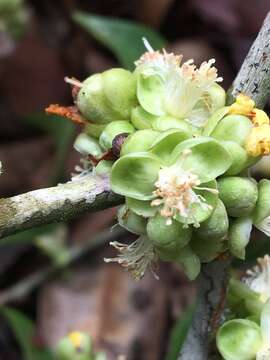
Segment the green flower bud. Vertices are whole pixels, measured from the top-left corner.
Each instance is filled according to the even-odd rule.
[[[265,233],[268,236],[270,236],[270,200],[269,202],[270,196],[270,180],[264,179],[259,182],[258,187],[258,199],[253,215],[253,222],[256,227],[261,231]]]
[[[85,127],[84,132],[85,130],[86,134],[90,136],[98,139],[100,136],[103,130],[105,129],[106,125],[93,123],[88,123]]]
[[[194,253],[189,245],[188,245],[181,249],[179,254],[177,258],[177,262],[182,266],[184,271],[186,275],[190,280],[194,280],[199,274],[200,273],[201,265],[199,257]]]
[[[125,204],[118,209],[118,214],[117,214],[119,225],[126,229],[132,233],[140,235],[146,233],[146,219],[132,212]]]
[[[207,239],[203,239],[198,236],[195,233],[191,240],[190,245],[193,251],[199,258],[201,262],[205,262],[206,263],[211,261],[218,257],[218,255],[219,255],[225,251],[227,247],[227,242],[223,241],[225,240],[221,238],[211,239],[212,238]]]
[[[226,210],[224,205],[222,201],[218,200],[217,204],[214,210],[208,219],[200,224],[200,227],[194,230],[195,232],[195,236],[199,237],[200,239],[211,240],[221,239],[222,238],[227,234],[229,226],[229,222]]]
[[[243,319],[236,319],[229,321],[225,322],[220,328],[217,334],[217,346],[219,351],[225,360],[252,360],[256,358],[256,355],[262,345],[263,341],[260,328],[256,323],[249,320]]]
[[[89,335],[81,332],[76,332],[71,333],[66,337],[61,340],[58,344],[55,350],[55,356],[56,360],[94,360],[94,356],[93,356],[91,339]]]
[[[227,150],[230,154],[232,159],[232,164],[228,170],[226,171],[225,175],[236,175],[238,174],[246,168],[248,167],[248,155],[244,148],[235,142],[231,141],[223,141],[222,144]]]
[[[137,103],[136,96],[136,78],[134,74],[127,70],[120,68],[116,68],[105,71],[102,75],[103,84],[104,92],[106,98],[112,110],[120,114],[120,118],[125,119],[129,119],[131,114],[131,109]]]
[[[156,118],[157,117],[145,111],[141,106],[136,106],[138,107],[133,108],[131,112],[131,122],[137,130],[149,129],[152,127],[152,123]]]
[[[151,241],[153,241],[155,247],[159,250],[159,254],[162,259],[162,254],[163,250],[166,255],[170,254],[173,259],[177,256],[178,250],[186,245],[190,241],[192,232],[191,228],[184,228],[182,224],[175,220],[173,220],[168,226],[167,219],[162,216],[158,214],[157,215],[149,219],[147,225],[147,235]]]
[[[103,152],[97,140],[91,137],[84,133],[80,133],[77,137],[73,146],[79,152],[83,155],[91,155],[96,158],[102,156]]]
[[[233,141],[237,143],[241,146],[244,146],[246,139],[250,132],[253,126],[251,120],[245,116],[241,115],[227,115],[221,120],[219,122],[211,134],[212,137],[220,140],[229,141]]]
[[[100,176],[104,175],[108,175],[110,174],[113,163],[112,161],[106,160],[102,160],[96,165],[95,170],[95,174]]]
[[[84,81],[81,89],[78,94],[76,103],[79,110],[84,117],[88,120],[97,123],[101,124],[108,123],[114,120],[121,118],[119,113],[113,111],[109,105],[104,93],[103,84],[102,74],[96,74],[91,76]]]
[[[234,217],[248,216],[253,210],[256,204],[258,196],[258,189],[255,180],[245,177],[225,177],[218,180],[218,184],[219,196],[223,202],[226,208],[228,215]]]
[[[127,138],[123,145],[121,149],[121,156],[134,152],[143,152],[149,150],[149,149],[157,138],[159,134],[159,132],[150,129],[146,129],[144,130],[140,130],[136,131]]]
[[[116,121],[109,123],[105,128],[101,134],[99,141],[100,145],[105,149],[111,149],[113,140],[117,135],[122,134],[131,133],[135,130],[133,126],[127,121]]]
[[[232,254],[237,257],[244,260],[245,258],[245,249],[250,239],[250,235],[252,228],[252,218],[250,217],[240,217],[233,222],[230,227],[229,234],[229,247]]]

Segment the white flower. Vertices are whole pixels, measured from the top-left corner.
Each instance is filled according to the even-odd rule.
[[[151,202],[151,206],[161,206],[160,215],[167,218],[167,225],[170,225],[174,216],[180,215],[184,220],[185,226],[188,226],[189,223],[193,223],[195,227],[199,227],[200,225],[194,216],[194,210],[193,205],[198,204],[202,207],[207,208],[211,208],[211,205],[207,204],[205,198],[195,192],[196,189],[205,190],[216,193],[216,189],[205,188],[199,187],[200,181],[197,175],[185,170],[181,167],[181,163],[191,152],[190,150],[186,150],[179,162],[169,167],[163,167],[159,172],[158,180],[155,182],[156,190],[152,193],[156,198]]]
[[[170,115],[179,118],[186,119],[196,126],[203,126],[209,115],[211,108],[211,100],[208,93],[209,90],[214,83],[222,81],[222,78],[217,76],[217,69],[212,66],[216,61],[213,59],[203,62],[198,69],[191,59],[185,62],[181,66],[182,55],[177,56],[172,53],[168,54],[165,50],[161,53],[152,49],[148,42],[144,39],[145,46],[148,50],[135,64],[139,73],[146,79],[152,77],[156,77],[156,92],[161,101],[160,106],[153,106],[154,115]],[[141,104],[147,111],[151,112],[151,102],[149,105],[149,97],[146,97],[146,104]]]
[[[257,265],[252,269],[248,270],[247,273],[248,277],[244,278],[243,280],[246,285],[251,289],[256,292],[260,294],[260,300],[265,303],[270,297],[270,256],[266,254],[263,258],[259,258],[257,259],[258,265]]]

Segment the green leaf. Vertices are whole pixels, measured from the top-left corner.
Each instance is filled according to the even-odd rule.
[[[193,316],[195,309],[195,304],[192,304],[180,318],[176,323],[173,328],[170,335],[168,352],[167,352],[166,356],[166,360],[177,360],[181,349],[188,332],[190,326],[192,321]]]
[[[225,323],[219,330],[217,336],[217,346],[220,352],[225,360],[254,360],[258,351],[262,344],[262,338],[260,328],[256,323],[249,320],[243,319],[235,319]]]
[[[76,11],[72,16],[74,21],[86,30],[97,40],[112,51],[122,66],[128,69],[134,69],[134,62],[146,51],[141,38],[145,37],[154,49],[160,49],[165,46],[166,42],[161,35],[149,28],[141,24],[126,20],[115,18],[111,18],[94,15],[79,11]]]
[[[51,360],[53,359],[51,354],[48,350],[44,349],[39,349],[34,346],[33,340],[35,333],[35,328],[33,322],[27,317],[19,311],[17,310],[5,307],[0,308],[0,312],[6,319],[14,333],[22,352],[24,360]]]

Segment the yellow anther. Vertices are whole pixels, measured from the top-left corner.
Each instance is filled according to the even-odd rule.
[[[246,140],[246,142],[245,147],[249,155],[256,157],[256,156],[265,155],[269,155],[270,153],[270,128],[269,124],[262,124],[261,126],[255,127],[252,129]]]
[[[249,97],[248,96],[243,94],[239,94],[236,98],[236,100],[229,108],[229,113],[232,114],[236,114],[248,116],[252,116],[251,115],[255,106],[255,102]]]
[[[73,331],[75,332],[71,332],[68,336],[68,337],[71,342],[75,347],[76,348],[77,348],[81,347],[83,340],[83,335],[82,333],[78,331]]]
[[[256,108],[252,111],[252,115],[251,119],[254,125],[256,126],[260,126],[264,124],[269,124],[269,118],[267,114],[262,110]]]

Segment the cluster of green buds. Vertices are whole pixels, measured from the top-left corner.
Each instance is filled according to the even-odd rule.
[[[209,262],[228,251],[241,259],[245,259],[245,248],[249,241],[253,224],[266,234],[270,234],[270,181],[264,179],[258,183],[249,176],[248,169],[263,156],[270,153],[270,130],[269,119],[266,113],[256,108],[254,102],[242,93],[231,106],[225,106],[225,90],[216,83],[222,80],[217,74],[217,69],[213,66],[214,58],[196,67],[191,59],[182,63],[182,57],[153,50],[145,39],[147,51],[137,62],[133,72],[118,68],[93,75],[81,83],[72,79],[66,80],[76,87],[75,105],[85,121],[85,129],[75,141],[75,148],[91,161],[96,175],[109,177],[112,191],[125,197],[125,204],[118,210],[118,224],[132,233],[138,235],[138,239],[131,244],[111,243],[120,252],[118,257],[106,261],[115,261],[128,269],[135,279],[140,279],[149,267],[156,276],[157,260],[172,261],[181,264],[188,277],[193,280],[200,272],[201,263]]]
[[[93,349],[91,338],[88,334],[78,331],[74,331],[69,334],[65,337],[61,339],[56,347],[54,352],[54,356],[55,360],[106,360],[105,354],[100,352],[96,354]]]
[[[222,355],[225,360],[268,360],[270,357],[270,257],[268,255],[258,259],[258,265],[251,270],[247,270],[247,276],[240,281],[233,279],[230,280],[228,295],[229,320],[225,321],[219,329],[216,337],[218,350]]]
[[[27,16],[27,11],[24,4],[24,0],[0,0],[0,31],[6,32],[15,38],[18,38],[23,32],[28,15]]]

